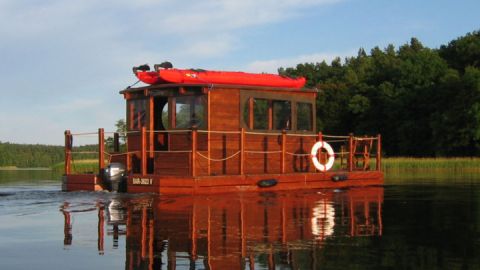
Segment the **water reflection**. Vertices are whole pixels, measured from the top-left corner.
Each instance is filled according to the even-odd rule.
[[[113,248],[118,247],[118,238],[125,237],[125,269],[274,269],[278,267],[297,269],[302,264],[308,264],[308,268],[314,269],[321,266],[315,255],[327,242],[336,239],[369,236],[381,236],[383,230],[382,217],[383,187],[370,187],[340,190],[302,192],[232,194],[209,196],[180,196],[172,197],[147,195],[143,196],[119,195],[104,202],[99,202],[89,206],[85,205],[75,206],[66,201],[60,209],[64,216],[64,245],[67,247],[75,243],[72,233],[72,216],[84,211],[97,211],[98,215],[97,232],[98,236],[98,253],[104,255],[104,241],[106,237],[113,237]]]

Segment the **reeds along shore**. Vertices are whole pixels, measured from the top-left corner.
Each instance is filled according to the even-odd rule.
[[[418,170],[455,171],[476,172],[480,173],[480,157],[467,157],[445,158],[423,158],[401,157],[382,158],[382,170],[387,173],[392,172],[396,172]],[[85,160],[75,160],[72,165],[73,172],[77,173],[94,172],[98,170],[98,160],[94,159],[87,159]],[[58,171],[63,171],[64,162],[53,165],[51,170]],[[375,165],[373,160],[371,166],[375,167]]]
[[[480,158],[474,157],[467,157],[445,158],[423,158],[401,157],[393,157],[389,158],[382,158],[382,168],[387,171],[392,170],[398,170],[421,169],[438,169],[461,170],[476,170],[480,172]]]

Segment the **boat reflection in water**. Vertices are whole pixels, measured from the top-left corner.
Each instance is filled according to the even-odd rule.
[[[112,235],[114,245],[118,244],[119,236],[125,235],[126,245],[126,269],[186,269],[273,269],[282,265],[291,268],[298,268],[298,264],[308,260],[309,268],[320,267],[321,263],[316,261],[315,251],[323,248],[330,239],[382,235],[382,217],[383,187],[370,187],[339,190],[325,190],[273,193],[247,193],[205,196],[159,196],[145,195],[133,197],[124,194],[104,203],[97,203],[96,208],[98,212],[98,253],[103,254],[104,233],[106,225],[107,236]],[[66,204],[61,208],[65,218],[65,245],[72,245],[70,215],[74,214]]]

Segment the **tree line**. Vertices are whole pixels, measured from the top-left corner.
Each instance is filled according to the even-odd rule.
[[[34,167],[49,167],[54,164],[63,160],[64,154],[64,148],[61,146],[41,145],[25,144],[17,144],[0,142],[0,167],[13,166],[25,168]]]
[[[318,88],[317,109],[317,127],[326,134],[343,135],[348,133],[361,134],[382,134],[383,150],[388,156],[474,156],[480,154],[480,31],[467,34],[435,49],[427,48],[416,38],[398,48],[391,44],[383,49],[375,46],[368,55],[363,48],[359,49],[357,56],[347,58],[343,61],[338,57],[330,63],[301,63],[295,67],[279,68],[279,74],[289,76],[304,76],[307,80],[307,87]]]
[[[8,167],[12,166],[20,168],[27,168],[50,167],[57,163],[64,161],[64,146],[45,145],[37,144],[17,144],[5,142],[0,142],[0,167]],[[87,152],[98,151],[98,145],[85,145],[74,147],[73,151],[78,152],[89,151]],[[86,155],[78,156],[78,159],[92,159],[98,156],[94,154],[88,154]]]
[[[18,144],[0,141],[0,167],[10,167],[27,168],[50,167],[60,162],[64,161],[64,156],[65,147],[61,146],[34,144]],[[74,137],[72,152],[98,152],[98,144],[75,145],[75,139]],[[73,154],[73,160],[88,159],[94,159],[98,158],[98,154]],[[123,133],[126,131],[126,123],[124,119],[120,119],[115,124],[116,132]],[[105,150],[112,152],[114,141],[113,137],[105,137]],[[125,135],[120,135],[120,151],[126,151],[125,140]]]

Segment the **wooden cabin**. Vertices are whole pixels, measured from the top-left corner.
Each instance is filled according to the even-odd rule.
[[[73,173],[71,169],[72,139],[76,134],[66,131],[64,190],[100,190],[106,188],[102,174],[108,163],[123,164],[125,168],[126,192],[184,193],[202,193],[233,192],[245,190],[276,190],[374,185],[382,184],[380,137],[330,136],[316,132],[316,104],[317,90],[293,87],[261,86],[197,81],[190,82],[162,82],[142,87],[126,89],[120,92],[126,100],[127,131],[124,135],[126,139],[126,149],[122,153],[119,146],[119,134],[115,134],[114,152],[105,153],[105,133],[102,128],[98,130],[99,144],[98,151],[99,173]],[[330,143],[335,153],[333,168],[319,170],[312,162],[312,158],[316,158],[320,164],[325,164],[333,156],[321,151],[312,156],[311,149],[318,141]]]

